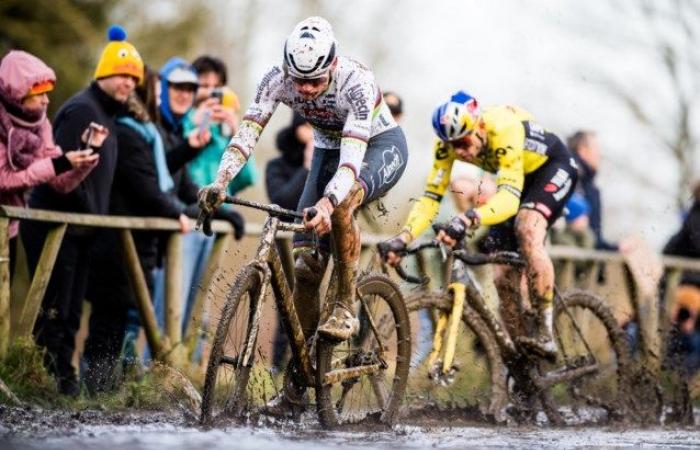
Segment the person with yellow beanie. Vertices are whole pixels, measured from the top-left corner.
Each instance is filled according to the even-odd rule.
[[[125,111],[125,103],[143,77],[143,61],[134,46],[126,41],[126,33],[120,26],[111,26],[107,34],[109,42],[101,53],[91,84],[73,96],[59,109],[54,122],[54,135],[56,144],[64,149],[88,148],[99,154],[99,161],[87,177],[71,192],[67,194],[58,191],[48,184],[41,185],[34,189],[29,200],[29,207],[70,212],[107,214],[117,158],[116,117]],[[37,344],[46,349],[45,366],[56,379],[60,393],[78,397],[80,389],[75,369],[71,363],[75,347],[75,335],[79,327],[83,301],[85,297],[91,257],[91,249],[101,236],[95,228],[69,227],[66,232],[44,297],[42,307],[34,329]],[[46,223],[25,221],[20,224],[20,234],[26,250],[29,269],[32,274],[36,269],[45,238],[50,228]],[[84,376],[100,371],[90,360],[89,356],[102,340],[99,336],[90,336],[85,351],[88,369]],[[92,136],[82,139],[83,131],[94,121]]]

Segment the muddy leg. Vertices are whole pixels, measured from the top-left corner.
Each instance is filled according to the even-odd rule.
[[[346,340],[358,331],[359,325],[353,307],[355,300],[355,289],[361,246],[359,227],[354,217],[354,212],[361,204],[364,194],[360,184],[356,182],[347,197],[334,211],[332,217],[332,237],[336,254],[337,292],[336,303],[329,319],[319,327],[319,332],[329,337],[341,340]]]

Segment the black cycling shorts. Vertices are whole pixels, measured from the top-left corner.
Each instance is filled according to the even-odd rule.
[[[532,173],[526,175],[519,209],[532,209],[542,214],[548,223],[548,229],[561,215],[565,205],[573,193],[578,177],[577,165],[572,156],[549,160],[542,166]],[[515,216],[505,222],[490,227],[487,237],[480,243],[480,250],[489,253],[497,251],[518,251],[518,244],[515,229]],[[559,143],[564,149],[568,155],[564,143]]]
[[[384,195],[398,182],[406,168],[408,157],[407,143],[401,127],[395,127],[371,138],[365,153],[359,176],[359,180],[364,191],[363,206]],[[323,196],[326,186],[338,170],[340,153],[340,149],[323,149],[315,148],[310,170],[296,211],[313,206]],[[313,246],[313,241],[311,233],[295,233],[293,237],[294,247]],[[329,240],[327,236],[322,241],[323,250],[329,250]]]

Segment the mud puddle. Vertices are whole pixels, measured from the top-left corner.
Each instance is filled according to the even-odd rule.
[[[428,426],[424,424],[402,425],[389,430],[327,432],[319,429],[313,420],[309,420],[307,425],[269,422],[255,426],[228,426],[212,430],[202,430],[178,413],[118,413],[98,411],[75,412],[30,410],[0,408],[0,449],[78,449],[107,448],[120,450],[133,449],[240,449],[311,450],[332,448],[351,449],[393,449],[491,447],[515,446],[519,448],[566,448],[589,447],[612,448],[641,446],[685,449],[700,447],[700,431],[697,427],[687,428],[647,428],[597,427],[583,426],[560,428],[497,426],[461,423],[455,426],[444,426],[455,422],[446,421],[441,425]]]

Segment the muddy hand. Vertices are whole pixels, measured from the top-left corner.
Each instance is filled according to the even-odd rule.
[[[304,211],[305,216],[304,223],[307,230],[315,230],[319,236],[329,233],[331,230],[331,216],[334,209],[332,203],[326,197],[322,197],[313,208],[305,208]],[[311,216],[313,214],[309,214],[312,210],[316,211],[315,215]]]

